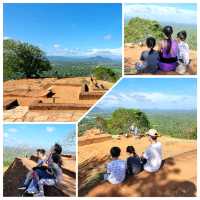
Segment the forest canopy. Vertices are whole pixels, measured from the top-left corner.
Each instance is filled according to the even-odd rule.
[[[128,132],[130,126],[133,124],[138,127],[141,131],[142,132],[146,132],[150,127],[150,123],[145,113],[141,111],[138,109],[131,109],[119,108],[112,113],[111,117],[107,118],[103,118],[102,116],[98,116],[94,119],[96,120],[94,123],[97,129],[98,128],[99,128],[101,132],[106,132],[110,134],[115,135],[123,134]],[[79,130],[81,130],[90,127],[84,127],[86,124],[85,125],[84,122],[79,124]]]

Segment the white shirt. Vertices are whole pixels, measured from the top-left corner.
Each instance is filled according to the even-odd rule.
[[[144,170],[150,172],[155,172],[159,170],[162,163],[162,146],[160,142],[155,142],[157,143],[154,143],[150,145],[149,146],[144,153],[144,155],[143,155],[146,160],[147,158],[147,161],[145,165],[144,166]]]
[[[184,64],[188,65],[189,63],[189,48],[188,44],[182,41],[178,43],[178,59],[183,61]]]
[[[126,174],[126,162],[122,160],[115,160],[111,161],[111,162],[107,164],[107,170],[108,176],[107,180],[111,183],[114,184],[118,184],[123,182],[125,178]]]

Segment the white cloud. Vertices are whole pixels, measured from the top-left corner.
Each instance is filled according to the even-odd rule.
[[[55,48],[59,48],[61,46],[58,44],[54,44],[53,47]]]
[[[82,50],[78,48],[71,49],[65,48],[57,48],[52,52],[48,52],[48,55],[51,56],[67,56],[71,57],[75,56],[82,57],[86,57],[101,56],[113,58],[116,57],[121,57],[121,48],[108,48],[100,49],[96,48],[84,50]]]
[[[55,131],[55,127],[53,127],[47,126],[46,129],[47,132],[50,133],[54,132]]]
[[[17,133],[18,131],[18,129],[16,128],[10,128],[6,131],[9,133]]]
[[[175,108],[180,108],[185,109],[183,108],[191,107],[191,105],[195,106],[195,99],[193,96],[181,95],[169,94],[158,92],[149,92],[151,93],[145,92],[138,92],[124,93],[120,92],[122,93],[109,94],[106,96],[104,98],[98,105],[108,107],[113,106],[130,107],[130,106],[134,107],[145,108],[150,108],[155,105],[159,108],[165,108],[163,107],[170,108],[168,107]]]
[[[3,40],[7,40],[12,38],[11,37],[5,36],[4,35]]]
[[[110,34],[108,34],[103,37],[105,41],[106,40],[111,40],[112,39],[112,35]]]
[[[196,18],[197,16],[196,11],[192,10],[188,10],[180,8],[167,6],[163,5],[152,5],[146,4],[148,5],[134,4],[127,4],[125,7],[125,18],[138,17],[140,17],[148,19],[152,19],[164,22],[172,22],[179,23],[192,24],[196,24]]]

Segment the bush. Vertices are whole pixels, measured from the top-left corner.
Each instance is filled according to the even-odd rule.
[[[119,77],[117,75],[112,69],[104,67],[96,67],[93,71],[94,76],[98,79],[101,80],[115,82],[117,81]]]

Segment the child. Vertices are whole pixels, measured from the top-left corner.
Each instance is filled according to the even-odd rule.
[[[104,180],[106,180],[110,182],[112,184],[117,184],[121,183],[125,180],[126,172],[126,162],[122,160],[119,159],[119,158],[121,151],[119,147],[112,147],[110,151],[111,157],[112,157],[112,161],[107,164],[107,172],[108,173],[104,174]]]
[[[61,170],[62,161],[60,155],[59,155],[55,153],[53,154],[52,155],[52,160],[49,164],[48,167],[49,168],[45,171],[40,172],[36,170],[38,177],[38,184],[39,192],[34,195],[35,196],[44,196],[44,185],[52,186],[61,182],[63,178],[62,169]]]
[[[149,73],[153,73],[153,74],[157,72],[158,68],[159,60],[159,54],[158,52],[154,50],[155,44],[156,46],[156,42],[155,38],[151,37],[148,37],[146,40],[146,44],[149,49],[147,52],[147,50],[142,52],[140,59],[140,60],[142,63],[139,62],[135,64],[137,66],[135,66],[138,72]]]
[[[189,65],[190,60],[189,57],[189,47],[187,43],[185,41],[187,37],[187,35],[186,31],[181,31],[177,34],[178,50],[178,65],[176,69],[177,72],[181,74],[184,74],[186,72],[187,68]]]
[[[142,157],[142,159],[146,160],[146,162],[143,167],[144,167],[144,170],[148,172],[155,172],[159,170],[161,166],[162,162],[162,145],[161,143],[157,141],[157,139],[159,136],[156,130],[154,129],[150,129],[147,133],[149,140],[150,144],[151,143],[143,154]]]
[[[142,164],[139,156],[137,155],[133,146],[127,146],[126,152],[128,153],[129,157],[127,159],[127,175],[134,175],[139,173],[142,169]]]

